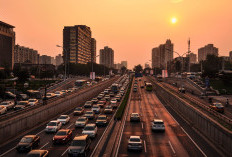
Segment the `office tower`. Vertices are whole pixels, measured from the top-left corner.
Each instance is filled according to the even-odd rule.
[[[213,44],[209,44],[203,47],[198,49],[198,60],[199,62],[202,61],[206,60],[208,54],[209,55],[213,55],[218,56],[218,48],[214,47],[214,45]]]
[[[38,51],[27,47],[21,46],[17,44],[17,45],[14,46],[14,63],[25,63],[38,64]]]
[[[113,49],[108,47],[109,46],[105,46],[103,50],[102,48],[100,51],[100,64],[107,66],[109,68],[113,68],[114,66],[114,51]]]
[[[62,55],[60,54],[55,57],[56,62],[56,66],[58,66],[62,64],[63,62]]]
[[[93,38],[91,38],[91,62],[97,63],[96,62],[96,40]]]

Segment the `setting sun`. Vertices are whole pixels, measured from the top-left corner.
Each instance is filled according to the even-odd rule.
[[[171,23],[174,24],[178,21],[177,20],[174,16],[171,20]]]

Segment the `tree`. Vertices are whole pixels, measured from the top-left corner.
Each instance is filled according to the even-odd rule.
[[[218,57],[214,55],[207,55],[207,57],[205,61],[203,63],[203,77],[207,76],[210,77],[216,77],[217,73],[218,74],[220,67],[220,61],[219,57]]]
[[[134,73],[139,73],[143,71],[143,69],[141,65],[140,64],[136,66],[132,69],[136,72]]]
[[[122,66],[121,68],[121,72],[123,75],[126,71],[128,69],[124,66]]]

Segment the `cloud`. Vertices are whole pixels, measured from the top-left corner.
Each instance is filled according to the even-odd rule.
[[[179,3],[183,1],[184,0],[170,0],[172,4],[173,3]]]

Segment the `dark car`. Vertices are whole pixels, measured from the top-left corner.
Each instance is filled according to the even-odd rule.
[[[48,155],[49,151],[47,150],[31,150],[27,155],[27,157],[48,157]]]
[[[214,103],[210,105],[210,108],[218,112],[223,113],[224,113],[224,106],[220,103]]]
[[[99,126],[106,126],[108,123],[108,117],[105,115],[99,115],[99,116],[96,121],[96,125]]]
[[[77,107],[76,109],[75,107],[74,114],[73,112],[74,116],[78,115],[82,115],[84,112],[84,111],[83,107]]]
[[[53,140],[53,144],[64,144],[69,142],[72,138],[72,131],[69,129],[63,129],[59,130],[56,134],[55,136],[54,134]]]
[[[91,101],[92,101],[94,105],[95,104],[99,101],[98,100],[97,98],[93,98]]]
[[[30,151],[34,148],[38,146],[40,142],[40,137],[36,135],[27,135],[23,137],[20,141],[16,147],[16,150],[19,152],[26,152]]]
[[[179,88],[178,91],[182,93],[185,93],[185,88],[181,87],[183,88]]]
[[[105,103],[104,101],[100,101],[96,104],[102,108],[104,107]]]
[[[72,157],[73,156],[87,156],[87,153],[89,149],[91,142],[91,140],[88,135],[82,135],[80,136],[76,136],[73,140],[71,144],[72,145],[68,147],[68,156]]]
[[[130,116],[130,120],[131,122],[136,121],[140,122],[140,118],[139,113],[131,113]]]
[[[16,97],[16,95],[9,91],[6,91],[4,97],[6,99],[15,99]]]
[[[21,101],[17,102],[17,104],[14,108],[14,110],[17,110],[24,109],[29,106],[29,102],[27,101]]]

